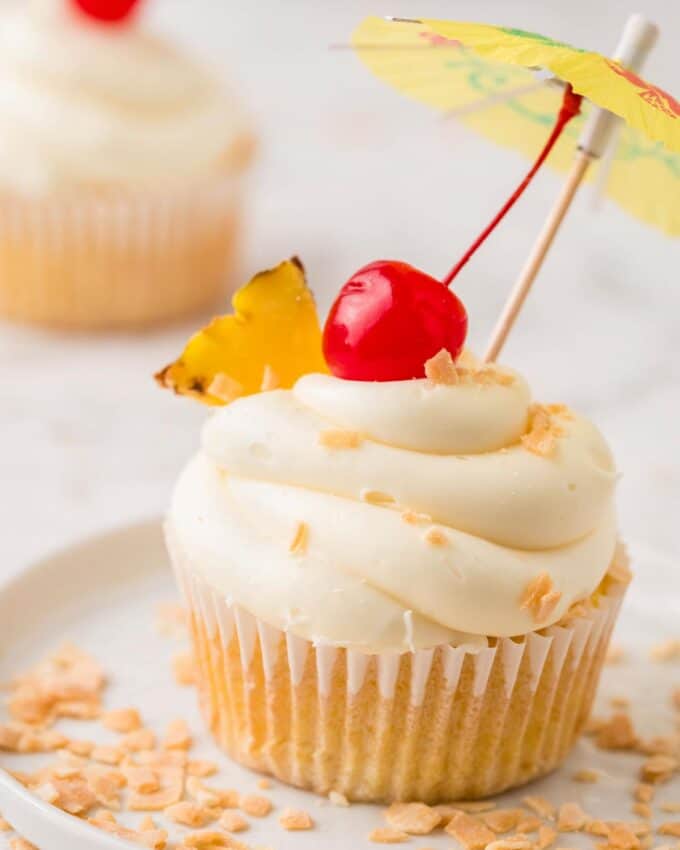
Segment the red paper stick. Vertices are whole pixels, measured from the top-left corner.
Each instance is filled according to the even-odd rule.
[[[582,99],[580,95],[574,93],[569,83],[565,89],[561,107],[550,135],[544,146],[531,168],[522,181],[491,222],[484,230],[442,281],[445,285],[449,285],[478,249],[485,241],[521,196],[548,156],[569,121],[579,113]]]

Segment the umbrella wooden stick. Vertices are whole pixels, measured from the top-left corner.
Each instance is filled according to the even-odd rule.
[[[611,113],[599,108],[593,108],[588,122],[581,137],[573,164],[552,209],[508,298],[493,332],[484,356],[484,363],[496,360],[505,343],[538,273],[591,162],[603,155],[610,141],[612,133],[619,119]],[[641,15],[633,15],[628,20],[614,57],[622,64],[634,70],[638,69],[656,40],[658,29]]]
[[[510,332],[564,218],[592,160],[591,154],[579,151],[553,208],[550,213],[521,273],[512,290],[492,334],[490,343],[484,356],[484,362],[495,361]]]

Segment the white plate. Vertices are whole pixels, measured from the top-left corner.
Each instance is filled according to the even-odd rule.
[[[108,707],[137,706],[142,710],[145,723],[160,732],[173,717],[185,717],[196,731],[197,744],[192,753],[219,761],[223,770],[209,783],[256,792],[258,777],[221,756],[203,731],[193,690],[177,688],[170,671],[170,661],[178,642],[156,633],[153,625],[155,606],[176,596],[161,537],[159,522],[155,521],[105,534],[45,559],[0,588],[0,681],[5,681],[68,638],[95,655],[112,677],[105,696]],[[629,662],[606,669],[598,705],[604,711],[611,696],[633,697],[635,722],[644,735],[665,734],[671,730],[672,714],[667,697],[674,682],[668,665],[649,664],[648,649],[655,641],[680,636],[680,571],[674,563],[640,546],[633,551],[637,578],[627,600],[615,640],[628,648]],[[241,836],[248,844],[272,846],[276,850],[344,850],[377,847],[366,840],[370,830],[382,824],[381,808],[361,805],[342,810],[310,794],[275,783],[269,794],[278,810],[288,805],[308,810],[318,825],[308,833],[286,833],[279,825],[275,813],[262,820],[252,819],[252,828]],[[599,817],[630,819],[631,790],[640,759],[635,756],[599,752],[588,740],[582,740],[564,768],[532,786],[532,792],[556,801],[579,800],[587,812]],[[34,798],[0,769],[0,810],[20,833],[43,850],[110,850],[133,846],[104,834]],[[116,739],[97,725],[79,722],[61,727],[75,736],[104,742]],[[596,785],[577,784],[569,778],[579,767],[598,767],[607,775]],[[441,834],[410,841],[410,847],[450,848],[453,839]],[[0,765],[25,769],[35,757],[3,755]],[[679,800],[680,779],[662,787],[657,799]],[[570,835],[565,843],[572,847],[591,847],[592,841]],[[503,796],[504,805],[517,800],[526,792],[521,790]],[[120,821],[135,827],[142,815],[120,817]],[[9,835],[0,834],[0,849],[8,846]],[[174,827],[175,838],[186,831]]]

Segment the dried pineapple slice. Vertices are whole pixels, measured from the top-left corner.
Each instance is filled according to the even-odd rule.
[[[307,285],[302,263],[295,257],[269,270],[261,272],[234,294],[232,301],[234,314],[216,318],[190,339],[179,359],[164,368],[155,377],[160,384],[180,394],[192,396],[207,404],[222,405],[242,396],[277,387],[290,388],[301,375],[313,372],[328,372],[322,351],[322,336],[313,296]]]

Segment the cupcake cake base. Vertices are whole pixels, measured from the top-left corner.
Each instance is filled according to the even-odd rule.
[[[170,542],[176,571],[190,611],[193,640],[199,668],[199,691],[203,713],[218,743],[237,761],[289,783],[324,795],[336,790],[351,800],[382,802],[417,800],[429,803],[484,797],[531,781],[555,769],[564,759],[588,718],[614,622],[628,582],[609,573],[591,599],[559,624],[519,638],[491,640],[488,648],[478,650],[445,646],[409,653],[372,655],[329,646],[320,646],[269,626],[213,591]]]
[[[63,328],[130,328],[173,320],[212,305],[225,294],[237,257],[242,213],[239,180],[225,177],[208,184],[173,193],[138,195],[128,193],[74,196],[43,201],[6,195],[0,197],[0,315],[10,319]]]

